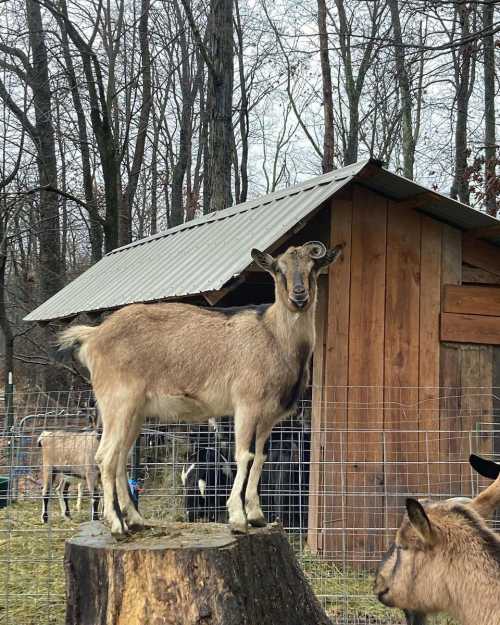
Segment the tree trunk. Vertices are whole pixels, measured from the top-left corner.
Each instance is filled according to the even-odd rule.
[[[237,50],[238,56],[238,65],[241,100],[239,111],[239,121],[241,141],[240,183],[240,189],[239,194],[236,194],[236,203],[241,203],[246,202],[248,193],[248,162],[249,146],[248,142],[249,134],[249,106],[244,64],[244,51],[243,34],[238,3],[237,1],[235,4],[235,11],[236,17],[235,28],[238,44]]]
[[[224,524],[171,524],[167,531],[154,528],[130,540],[116,542],[100,522],[84,524],[83,533],[66,543],[65,563],[67,590],[66,625],[202,625],[331,625],[304,576],[283,531],[277,528],[251,530],[248,535],[234,536]]]
[[[323,149],[322,168],[323,174],[333,170],[334,150],[334,128],[333,107],[332,84],[328,44],[328,36],[326,20],[327,13],[326,0],[318,0],[318,22],[319,32],[320,54],[322,77],[323,108],[324,114],[324,134]]]
[[[208,107],[209,131],[208,147],[209,155],[209,212],[225,209],[232,204],[231,181],[233,136],[232,119],[233,70],[233,0],[211,0],[210,28],[208,42],[208,48],[212,64],[209,70],[208,90],[209,94],[207,101]]]
[[[410,81],[405,62],[405,49],[403,45],[400,15],[400,9],[398,5],[398,0],[390,0],[389,3],[390,8],[395,52],[396,71],[401,104],[402,130],[403,174],[407,179],[413,179],[414,175],[415,147],[412,120],[412,102],[410,88]]]
[[[468,154],[467,139],[468,107],[474,79],[475,62],[474,55],[474,43],[468,42],[462,45],[454,57],[455,82],[456,88],[456,103],[457,111],[455,131],[455,170],[453,183],[450,192],[451,197],[467,204],[470,202],[470,190],[467,175],[467,158]],[[470,34],[470,13],[472,9],[465,0],[459,0],[456,7],[456,18],[460,25],[460,38],[466,40]]]
[[[494,4],[493,0],[486,0],[482,10],[483,29],[486,34],[483,39],[484,61],[484,86],[485,130],[485,203],[488,214],[496,217],[497,213],[496,200],[496,143],[495,120],[495,62],[494,37],[493,32]]]
[[[122,198],[122,220],[119,227],[119,245],[125,245],[131,241],[132,235],[132,228],[131,219],[133,203],[137,188],[144,157],[149,120],[152,103],[152,89],[151,60],[149,46],[149,34],[148,23],[150,8],[150,0],[141,0],[141,12],[138,29],[141,55],[142,99],[140,116],[132,166],[126,188]]]
[[[33,72],[30,78],[30,86],[33,92],[33,100],[35,112],[35,124],[37,136],[37,161],[40,186],[57,188],[57,165],[55,139],[52,117],[52,96],[49,77],[47,52],[40,8],[39,4],[33,0],[26,0],[26,8],[29,36],[33,59]],[[39,223],[40,260],[39,265],[40,296],[43,302],[59,291],[63,284],[63,265],[61,255],[58,195],[50,191],[42,190],[40,194]],[[56,368],[48,364],[44,369],[44,384],[47,391],[63,388],[66,381],[64,376],[59,374]],[[52,327],[48,326],[44,329],[45,343],[48,347],[55,343]]]
[[[61,38],[67,78],[71,91],[73,104],[77,118],[79,147],[82,163],[82,177],[85,199],[89,212],[89,232],[93,264],[102,258],[103,237],[101,220],[99,214],[96,199],[94,195],[94,185],[92,173],[90,153],[85,114],[73,62],[73,56],[70,49],[66,24],[64,20],[60,19]],[[66,0],[61,0],[61,9],[64,15],[68,18]]]

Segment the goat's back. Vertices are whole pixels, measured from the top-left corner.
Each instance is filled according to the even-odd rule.
[[[99,443],[97,433],[92,431],[86,432],[70,432],[63,430],[54,430],[52,431],[43,431],[38,438],[38,444],[42,449],[42,454],[43,464],[47,466],[51,466],[55,469],[60,469],[79,474],[82,468],[90,467],[94,467],[95,463],[95,456]]]
[[[290,373],[290,362],[280,362],[280,351],[259,310],[251,309],[233,315],[185,304],[168,303],[149,305],[130,305],[114,313],[95,329],[83,346],[86,361],[91,372],[94,389],[98,398],[115,393],[137,397],[159,396],[171,398],[178,397],[187,402],[211,404],[221,397],[216,414],[227,414],[233,399],[226,394],[246,392],[253,398],[267,395],[269,384],[283,384]],[[235,388],[233,382],[242,380],[241,388]]]

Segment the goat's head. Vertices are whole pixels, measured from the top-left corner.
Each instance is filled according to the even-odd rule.
[[[420,502],[412,498],[406,501],[406,513],[396,534],[395,540],[384,556],[379,566],[374,586],[374,591],[379,600],[389,607],[402,608],[408,616],[421,620],[407,621],[425,623],[424,615],[453,609],[450,600],[450,574],[474,559],[476,568],[486,567],[492,562],[496,568],[499,549],[498,540],[484,522],[483,516],[490,516],[500,501],[500,478],[495,482],[473,499],[457,498],[435,502]]]
[[[343,246],[339,245],[329,250],[321,242],[315,241],[296,247],[290,247],[283,253],[275,258],[269,254],[253,249],[251,255],[256,264],[273,276],[276,286],[276,297],[293,312],[306,311],[316,299],[316,293],[317,275],[321,269],[333,262],[339,257]]]

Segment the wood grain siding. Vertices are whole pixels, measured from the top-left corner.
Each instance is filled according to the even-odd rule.
[[[460,426],[459,414],[460,410],[460,352],[455,345],[441,344],[440,353],[440,385],[441,389],[440,412],[440,454],[442,461],[440,475],[440,492],[448,493],[453,485],[459,484],[460,476],[460,467],[455,461],[458,447],[456,437],[452,436]],[[450,284],[460,285],[461,281],[462,259],[462,235],[460,231],[448,225],[443,225],[442,246],[442,268],[441,275],[443,290],[445,285]],[[452,462],[446,461],[451,458]]]
[[[472,237],[464,236],[462,250],[463,258],[463,262],[475,267],[485,270],[495,275],[500,276],[500,255],[498,247]]]
[[[500,345],[500,317],[465,314],[441,313],[441,340],[450,342],[461,343],[471,343],[493,345]]]
[[[324,405],[325,371],[326,341],[327,334],[328,276],[321,275],[318,281],[318,299],[316,323],[316,340],[313,361],[311,430],[311,442],[309,484],[310,507],[308,518],[308,546],[315,554],[319,546],[319,528],[323,526],[320,511],[319,498],[323,488],[321,470],[323,458],[322,438]]]
[[[469,283],[476,284],[489,284],[500,285],[500,276],[494,274],[482,269],[474,267],[464,264],[462,268],[462,283],[465,284]]]
[[[352,243],[348,377],[349,389],[347,481],[348,495],[346,504],[347,512],[347,527],[358,528],[355,534],[351,532],[352,542],[349,546],[354,555],[380,549],[380,533],[369,529],[383,527],[383,519],[379,516],[383,508],[383,447],[381,436],[383,425],[383,409],[375,409],[369,412],[363,407],[355,408],[365,401],[382,406],[383,399],[384,369],[385,296],[387,200],[374,192],[355,186],[353,196]]]
[[[394,527],[397,523],[404,500],[404,493],[418,492],[418,447],[419,441],[417,404],[407,405],[410,389],[417,389],[419,382],[420,291],[421,241],[421,216],[414,210],[403,210],[394,203],[389,201],[387,231],[386,311],[385,320],[385,367],[384,376],[385,394],[384,426],[387,453],[385,459],[385,475],[387,515],[388,527]]]
[[[471,471],[468,462],[468,457],[472,451],[481,455],[488,455],[492,453],[491,426],[491,417],[493,408],[492,397],[493,355],[493,348],[489,346],[471,345],[464,345],[459,347],[461,360],[461,381],[460,431],[455,435],[460,444],[457,461],[461,466],[461,491],[465,495],[471,495]]]
[[[500,288],[496,287],[476,286],[469,285],[465,286],[445,285],[442,309],[444,313],[454,313],[493,316],[500,316]]]
[[[344,244],[342,257],[329,269],[328,306],[328,327],[326,340],[325,373],[325,400],[323,441],[325,462],[322,468],[323,490],[322,505],[323,549],[336,555],[336,559],[343,562],[346,552],[345,488],[347,468],[345,463],[347,452],[347,396],[349,349],[351,259],[352,255],[351,240],[353,209],[352,194],[335,199],[332,201],[330,245]]]
[[[439,366],[440,359],[439,338],[439,320],[441,301],[442,225],[429,217],[422,216],[420,285],[419,366],[419,438],[419,463],[420,482],[424,487],[424,491],[428,496],[433,492],[439,479],[439,455],[440,451],[439,434]]]

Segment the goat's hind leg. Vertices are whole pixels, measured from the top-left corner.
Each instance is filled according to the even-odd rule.
[[[100,444],[95,457],[96,462],[99,466],[103,491],[104,506],[103,517],[105,521],[109,523],[112,535],[121,535],[125,533],[127,528],[123,520],[119,505],[116,487],[116,480],[121,451],[125,445],[126,429],[130,421],[124,412],[118,413],[107,419],[103,410],[102,414],[103,432]]]
[[[147,524],[136,507],[132,499],[128,482],[127,469],[127,461],[130,450],[134,444],[141,430],[142,421],[138,419],[136,423],[131,426],[127,435],[126,442],[121,452],[117,470],[116,481],[116,486],[120,508],[130,529],[138,529],[146,526]]]

